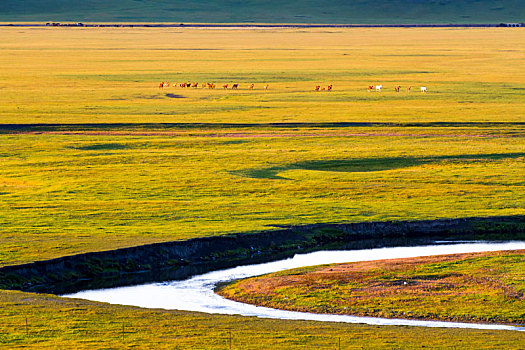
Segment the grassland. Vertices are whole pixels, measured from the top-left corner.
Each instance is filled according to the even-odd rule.
[[[263,30],[0,28],[0,66],[0,266],[148,243],[266,229],[274,225],[524,214],[524,132],[525,88],[523,31],[500,29],[466,30],[450,29]],[[146,324],[159,325],[152,333],[136,333],[137,344],[143,347],[158,343],[205,348],[209,341],[204,330],[217,339],[224,335],[222,325],[232,322],[245,330],[260,330],[262,335],[251,334],[254,343],[283,348],[297,345],[334,344],[331,337],[340,332],[360,334],[355,344],[420,344],[409,339],[425,333],[430,344],[444,347],[467,337],[478,347],[523,341],[523,337],[511,332],[487,332],[323,325],[152,311],[82,302],[79,308],[59,298],[2,291],[2,316],[9,320],[2,326],[2,342],[7,346],[87,346],[108,340],[108,347],[121,347],[111,319],[140,318]],[[159,81],[240,82],[240,91],[171,88],[159,90]],[[24,315],[43,325],[57,325],[57,331],[43,330],[30,338],[6,323],[21,324]],[[64,318],[89,323],[102,333],[67,332],[58,326]],[[429,94],[393,92],[396,85],[428,86]],[[366,92],[366,86],[379,82],[386,86],[382,94]],[[314,85],[334,83],[333,92],[314,93]],[[182,336],[174,339],[165,324],[176,324]],[[200,325],[195,337],[187,335],[186,324]],[[256,83],[254,92],[246,89],[250,82]],[[261,89],[268,82],[270,90]]]
[[[427,123],[433,122],[523,122],[524,101],[523,52],[523,31],[519,29],[388,29],[254,30],[172,29],[68,28],[2,28],[0,87],[3,99],[0,108],[3,123],[168,123],[173,122],[204,123],[349,122]],[[190,82],[241,83],[239,91],[156,89],[160,81]],[[332,93],[313,94],[314,85],[334,84]],[[371,84],[384,84],[383,94],[368,93],[365,88]],[[394,93],[394,85],[413,86],[413,94]],[[426,85],[429,93],[423,97],[417,90]],[[255,83],[255,91],[247,91],[248,83]],[[262,90],[265,83],[271,84],[268,91]]]
[[[0,221],[0,266],[84,252],[201,236],[266,229],[271,225],[523,214],[524,132],[523,118],[525,82],[523,65],[522,32],[499,29],[471,30],[282,30],[60,29],[3,28],[0,61],[1,114]],[[243,84],[238,92],[205,89],[157,88],[159,81],[205,81]],[[429,94],[394,92],[393,85],[427,85]],[[367,85],[378,82],[386,86],[381,94],[366,92]],[[314,93],[314,85],[334,83],[333,92]],[[256,82],[255,91],[247,91],[248,82]],[[261,89],[264,83],[270,83],[269,91]],[[35,123],[59,125],[37,127]]]
[[[95,348],[114,349],[130,348],[149,349],[228,349],[231,335],[233,349],[337,349],[340,337],[341,349],[370,349],[389,348],[420,349],[424,346],[436,349],[446,349],[451,347],[489,349],[506,348],[517,349],[521,347],[525,338],[522,332],[449,329],[436,329],[412,327],[390,327],[297,321],[286,321],[159,310],[149,310],[132,307],[102,304],[81,300],[70,300],[54,296],[2,291],[0,295],[1,306],[0,311],[0,347],[9,349],[22,348],[54,349],[59,348],[91,349]],[[121,331],[124,324],[124,339]]]
[[[22,2],[18,1],[3,1],[0,5],[0,21],[40,21],[121,22],[186,22],[219,23],[348,23],[481,23],[522,22],[525,18],[523,2],[516,0],[460,0],[450,1],[378,0],[372,3],[363,0],[319,2],[310,0],[266,1],[244,1],[188,0],[184,1],[158,0],[117,0],[109,2],[98,0],[89,0],[81,2],[66,0],[51,0],[45,1],[27,0]]]
[[[275,308],[305,312],[328,313],[415,319],[520,324],[525,323],[524,304],[524,251],[513,251],[454,255],[367,262],[295,269],[237,281],[219,290],[219,294],[234,300]]]

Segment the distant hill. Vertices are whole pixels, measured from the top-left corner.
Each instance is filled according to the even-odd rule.
[[[519,0],[327,0],[162,0],[4,0],[0,0],[0,22],[49,21],[101,22],[147,22],[242,23],[296,23],[383,24],[482,23],[525,22],[525,0]]]

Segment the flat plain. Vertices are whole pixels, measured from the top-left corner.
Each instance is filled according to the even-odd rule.
[[[524,214],[524,155],[525,68],[524,31],[518,29],[299,29],[231,30],[163,28],[8,28],[0,28],[0,140],[0,265],[11,265],[79,253],[234,232],[257,232],[277,225],[388,220],[406,220]],[[366,345],[420,347],[414,336],[424,333],[429,345],[445,347],[467,337],[479,348],[523,342],[523,336],[514,332],[490,332],[459,330],[424,330],[400,327],[374,327],[275,321],[145,310],[15,292],[2,291],[0,313],[7,321],[0,326],[0,344],[47,347],[122,346],[121,325],[134,318],[156,326],[148,332],[136,331],[125,345],[205,348],[226,346],[226,333],[233,328],[250,331],[242,348],[332,345],[337,334],[361,334],[352,338],[353,347]],[[217,89],[172,87],[181,82],[216,83]],[[44,327],[27,335],[23,326],[25,318]],[[314,92],[314,86],[334,85],[333,91]],[[368,85],[383,84],[382,92],[367,92]],[[239,83],[238,91],[221,89],[225,84]],[[192,336],[183,325],[194,324]],[[160,90],[160,81],[173,83]],[[426,95],[419,92],[420,86],[428,87]]]

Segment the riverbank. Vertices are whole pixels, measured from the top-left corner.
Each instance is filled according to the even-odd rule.
[[[279,229],[254,233],[240,233],[227,235],[153,244],[121,249],[81,254],[14,266],[0,267],[0,288],[59,294],[71,293],[79,290],[114,287],[185,278],[198,273],[245,264],[259,263],[292,256],[297,253],[326,249],[363,249],[390,246],[404,246],[428,244],[436,240],[517,240],[525,238],[525,216],[517,216],[414,221],[399,221],[339,224],[325,224],[285,227]]]

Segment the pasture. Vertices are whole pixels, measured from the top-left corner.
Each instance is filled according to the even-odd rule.
[[[289,270],[237,281],[219,290],[220,294],[231,299],[273,308],[307,312],[358,315],[362,316],[490,323],[503,323],[521,325],[525,321],[523,293],[524,289],[524,250],[517,251],[491,252],[389,260],[309,267]]]
[[[369,29],[233,30],[161,28],[8,28],[0,28],[0,164],[0,265],[10,265],[74,254],[180,239],[270,229],[276,225],[524,214],[525,104],[524,31],[503,29]],[[0,314],[7,321],[0,326],[0,345],[84,347],[107,341],[110,347],[122,347],[121,335],[112,330],[130,318],[159,326],[133,336],[139,346],[207,347],[211,336],[222,340],[230,326],[260,331],[262,335],[250,333],[249,339],[268,348],[334,344],[332,337],[342,332],[355,334],[353,346],[365,344],[421,346],[415,335],[424,333],[429,345],[445,347],[467,337],[480,348],[506,343],[518,344],[524,337],[515,333],[456,330],[427,330],[288,322],[144,310],[2,290]],[[160,81],[216,83],[217,89],[158,88]],[[25,335],[22,326],[25,316],[40,324],[57,325]],[[315,92],[315,86],[333,84],[333,91]],[[370,85],[383,84],[382,92],[367,92]],[[237,91],[221,89],[226,84],[240,84]],[[76,329],[78,322],[87,322],[92,330]],[[184,324],[194,324],[191,335]],[[420,94],[420,86],[426,86],[429,92]]]

